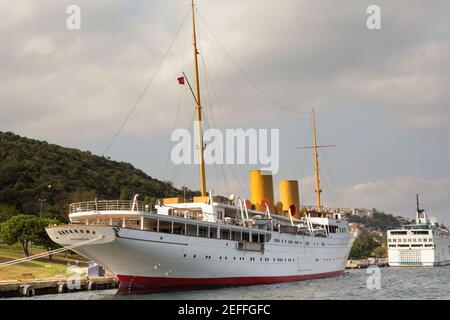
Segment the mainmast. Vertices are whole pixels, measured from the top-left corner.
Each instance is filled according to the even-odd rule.
[[[314,135],[314,147],[313,145],[314,153],[315,169],[315,173],[316,191],[315,189],[316,194],[316,198],[317,212],[321,212],[321,192],[320,186],[319,169],[317,145],[317,135],[316,120],[314,108],[312,114],[313,119]]]
[[[313,108],[312,115],[314,134],[314,143],[312,147],[311,146],[305,147],[298,147],[298,149],[313,149],[314,151],[315,174],[315,184],[316,200],[317,212],[321,212],[322,210],[321,199],[321,194],[322,190],[320,188],[319,166],[318,157],[318,148],[322,148],[335,147],[335,145],[318,145],[317,142],[317,131],[316,120],[315,111]]]
[[[192,0],[192,13],[193,35],[194,61],[195,72],[196,90],[196,118],[198,126],[198,143],[200,167],[200,184],[201,196],[204,197],[206,196],[206,180],[205,176],[204,153],[203,135],[202,126],[202,118],[200,90],[199,78],[198,61],[198,55],[199,53],[197,49],[196,29],[195,12],[195,7],[194,0]]]

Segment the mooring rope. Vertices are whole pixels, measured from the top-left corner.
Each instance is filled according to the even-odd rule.
[[[0,268],[10,266],[21,263],[34,260],[42,257],[51,255],[69,250],[73,249],[74,248],[82,246],[100,239],[104,237],[105,236],[99,236],[99,237],[81,242],[76,244],[57,249],[38,254],[31,256],[17,259],[13,260],[3,263],[0,264]]]

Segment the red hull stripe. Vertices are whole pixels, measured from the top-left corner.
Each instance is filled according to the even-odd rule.
[[[270,284],[286,282],[290,282],[331,277],[341,275],[345,272],[342,270],[333,272],[305,275],[281,276],[255,277],[240,277],[218,278],[174,278],[152,277],[147,277],[120,275],[118,277],[120,283],[119,287],[118,294],[131,294],[181,290],[205,289],[217,287],[239,286],[265,284]]]

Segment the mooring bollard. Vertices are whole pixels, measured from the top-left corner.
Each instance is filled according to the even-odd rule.
[[[33,297],[35,294],[36,293],[34,288],[32,286],[28,285],[24,285],[22,288],[22,296],[27,297]]]
[[[68,288],[66,283],[59,283],[57,290],[58,293],[66,293],[68,292]]]
[[[96,290],[96,283],[94,281],[90,280],[88,283],[88,289],[89,291],[94,290]]]

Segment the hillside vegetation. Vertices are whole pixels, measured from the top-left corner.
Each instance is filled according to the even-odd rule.
[[[148,202],[153,202],[157,198],[182,195],[182,192],[174,187],[169,183],[160,181],[149,176],[129,163],[113,161],[103,157],[94,155],[89,152],[71,148],[67,148],[41,141],[21,137],[9,132],[0,132],[0,222],[17,213],[36,214],[40,212],[42,198],[43,212],[46,216],[57,217],[64,217],[67,212],[68,203],[72,202],[92,200],[96,197],[100,199],[130,199],[137,193]],[[188,197],[193,195],[193,191],[187,191]]]

